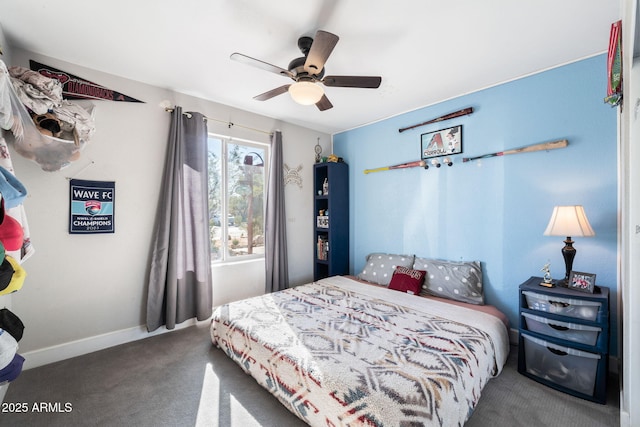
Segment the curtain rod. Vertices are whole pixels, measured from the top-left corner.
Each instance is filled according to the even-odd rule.
[[[268,135],[272,135],[272,132],[245,126],[236,124],[232,122],[208,117],[204,115],[204,119],[208,121],[214,121],[225,124],[230,128],[234,126],[253,131],[263,133]],[[166,107],[165,111],[169,112],[173,112],[175,108]],[[187,112],[182,113],[190,118],[191,114]]]

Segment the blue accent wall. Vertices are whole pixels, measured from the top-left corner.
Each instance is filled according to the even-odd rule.
[[[334,152],[350,165],[350,271],[356,275],[363,267],[366,254],[377,251],[409,254],[451,260],[477,260],[482,261],[486,301],[507,313],[513,328],[518,328],[518,285],[531,276],[542,276],[541,267],[550,261],[552,276],[557,279],[564,278],[565,267],[561,253],[564,238],[542,235],[555,205],[582,205],[597,236],[588,238],[574,237],[577,254],[572,269],[596,274],[596,284],[611,288],[611,351],[617,355],[617,230],[618,224],[617,125],[616,110],[603,102],[606,91],[606,54],[594,57],[489,88],[362,127],[334,135]],[[462,124],[462,154],[451,156],[454,166],[403,169],[364,174],[363,170],[420,160],[420,134]],[[461,159],[566,138],[570,146],[562,149],[489,158],[463,163]],[[398,130],[467,107],[474,107],[472,115],[420,127],[400,133]]]

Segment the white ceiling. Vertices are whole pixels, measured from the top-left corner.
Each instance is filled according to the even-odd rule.
[[[620,18],[619,0],[302,0],[113,0],[102,2],[79,0],[0,0],[0,24],[10,45],[107,73],[192,95],[328,133],[335,133],[379,120],[516,78],[607,51],[610,25]],[[286,93],[263,103],[251,97],[292,81],[288,78],[230,60],[230,54],[238,52],[284,68],[300,54],[296,40],[303,35],[313,36],[318,28],[336,34],[340,40],[326,63],[326,75],[382,75],[380,89],[362,89],[327,87],[324,91],[335,107],[321,113],[315,106],[296,105]]]

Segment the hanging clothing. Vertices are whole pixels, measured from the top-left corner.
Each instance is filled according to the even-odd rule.
[[[37,114],[43,114],[57,106],[62,102],[62,87],[58,80],[53,79],[46,77],[35,71],[22,67],[9,67],[9,73],[12,78],[12,83],[23,104],[32,111]]]
[[[11,156],[4,134],[14,135],[16,133],[20,134],[22,124],[20,118],[16,116],[16,109],[18,105],[10,79],[9,73],[4,62],[0,61],[0,127],[8,132],[0,132],[0,165],[6,173],[16,176]],[[5,209],[5,215],[14,219],[22,228],[22,243],[20,248],[16,250],[6,251],[6,255],[8,255],[20,263],[32,256],[36,249],[32,246],[27,217],[23,203],[20,203],[10,208]]]
[[[56,171],[62,169],[80,157],[80,153],[95,131],[92,103],[85,108],[62,99],[60,82],[20,67],[12,67],[7,71],[5,64],[0,63],[0,74],[3,78],[0,82],[3,86],[0,92],[0,108],[8,106],[7,112],[0,114],[0,124],[5,129],[11,128],[11,132],[5,132],[5,137],[20,155],[37,163],[46,171]],[[33,122],[30,111],[34,114],[34,119],[43,114],[53,115],[60,124],[59,132],[54,135]]]

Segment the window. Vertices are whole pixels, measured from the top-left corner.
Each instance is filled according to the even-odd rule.
[[[266,174],[268,170],[269,145],[210,134],[208,140],[208,183],[209,191],[208,198],[212,261],[230,261],[254,257],[264,257],[264,221],[266,182]]]

